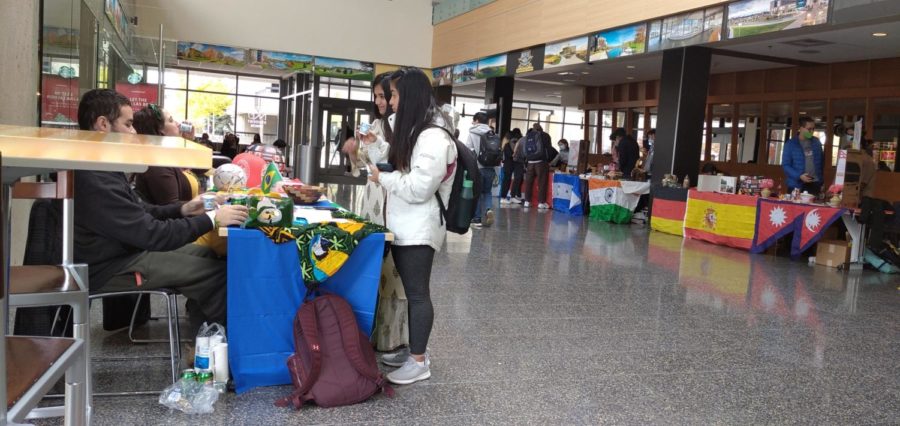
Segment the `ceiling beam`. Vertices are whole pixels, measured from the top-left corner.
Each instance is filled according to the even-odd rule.
[[[792,59],[766,55],[735,51],[716,48],[710,48],[712,55],[727,56],[747,59],[777,63],[782,63],[797,66],[808,66],[823,65],[820,63],[816,62]]]

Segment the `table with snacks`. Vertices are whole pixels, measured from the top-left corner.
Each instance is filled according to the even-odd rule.
[[[227,234],[228,252],[228,317],[229,362],[237,393],[242,393],[254,387],[291,384],[286,362],[288,357],[294,353],[293,321],[297,310],[307,296],[300,259],[299,239],[276,244],[271,236],[258,229],[232,227],[219,234]],[[373,329],[379,285],[386,246],[394,237],[388,233],[373,233],[360,240],[341,266],[334,269],[319,287],[322,292],[336,294],[344,298],[352,307],[360,329],[369,336]],[[314,204],[292,205],[294,223],[349,222],[344,219],[334,219],[331,214],[340,207],[323,198]],[[334,250],[334,245],[324,238],[315,245],[315,250]],[[324,268],[323,263],[313,263],[314,268]]]

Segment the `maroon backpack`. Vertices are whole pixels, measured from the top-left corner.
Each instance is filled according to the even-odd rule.
[[[377,366],[375,355],[367,337],[359,330],[352,309],[344,299],[335,295],[325,294],[303,304],[298,310],[294,320],[295,352],[287,361],[294,388],[290,396],[278,400],[275,405],[284,407],[290,404],[297,410],[309,400],[322,407],[331,407],[358,403],[366,400],[380,390],[393,397],[393,389],[387,385]]]

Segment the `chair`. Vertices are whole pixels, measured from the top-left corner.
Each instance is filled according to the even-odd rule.
[[[10,267],[4,263],[4,271],[8,271],[9,306],[28,306],[71,305],[73,314],[73,338],[11,336],[6,338],[7,406],[7,422],[19,423],[29,418],[66,416],[66,424],[89,424],[91,405],[88,350],[89,342],[87,267],[73,264],[73,172],[60,172],[57,183],[15,183],[10,190],[16,198],[50,198],[63,199],[63,263],[58,266],[32,266]],[[34,408],[64,373],[66,383],[64,406]],[[4,184],[3,205],[3,217],[8,221],[8,187]],[[8,236],[4,241],[4,252],[8,245]]]

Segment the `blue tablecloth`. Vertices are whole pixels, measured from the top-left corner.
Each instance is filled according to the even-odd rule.
[[[553,210],[564,212],[578,216],[584,215],[584,205],[585,201],[584,194],[584,184],[578,175],[573,175],[562,173],[555,173],[552,178]]]
[[[229,344],[229,362],[237,393],[241,393],[258,386],[291,384],[286,362],[287,358],[294,352],[293,319],[306,293],[301,277],[297,248],[293,242],[277,245],[256,229],[229,229],[228,244],[228,318],[227,336]],[[354,310],[359,327],[369,336],[373,328],[378,289],[385,246],[384,234],[375,234],[363,239],[342,268],[321,287],[323,291],[337,294],[345,298]]]

